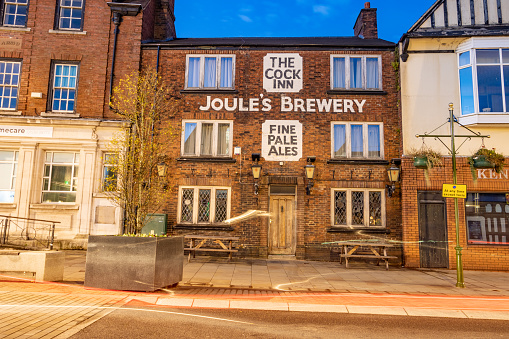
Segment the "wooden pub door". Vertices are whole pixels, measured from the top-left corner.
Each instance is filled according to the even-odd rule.
[[[448,254],[447,229],[446,216],[446,208],[445,201],[440,192],[418,192],[419,213],[418,214],[420,263],[421,268],[448,268],[449,263]]]
[[[295,255],[296,244],[295,235],[295,218],[294,214],[295,208],[295,196],[275,195],[270,197],[270,210],[269,233],[269,254],[290,255]]]

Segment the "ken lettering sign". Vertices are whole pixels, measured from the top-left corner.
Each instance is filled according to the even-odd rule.
[[[264,58],[263,65],[263,88],[268,92],[277,92],[281,93],[286,92],[299,92],[303,86],[303,66],[302,57],[296,53],[280,53],[282,54],[269,53]]]
[[[281,120],[267,120],[262,125],[262,157],[267,161],[298,161],[302,156],[302,125],[299,121],[293,120],[289,120],[285,121]]]

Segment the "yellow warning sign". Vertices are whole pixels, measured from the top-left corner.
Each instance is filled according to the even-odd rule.
[[[443,184],[442,192],[442,196],[444,197],[453,198],[466,198],[466,185]]]

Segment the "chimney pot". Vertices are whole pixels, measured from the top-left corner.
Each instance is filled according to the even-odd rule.
[[[364,7],[365,8],[367,9],[370,8],[370,2],[365,2]]]

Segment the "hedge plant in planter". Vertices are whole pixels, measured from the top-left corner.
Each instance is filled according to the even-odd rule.
[[[475,180],[476,177],[475,174],[476,169],[494,169],[496,173],[500,173],[503,170],[505,157],[501,154],[496,152],[495,149],[488,149],[484,147],[480,147],[472,156],[468,157],[468,162],[471,168],[472,174]]]

